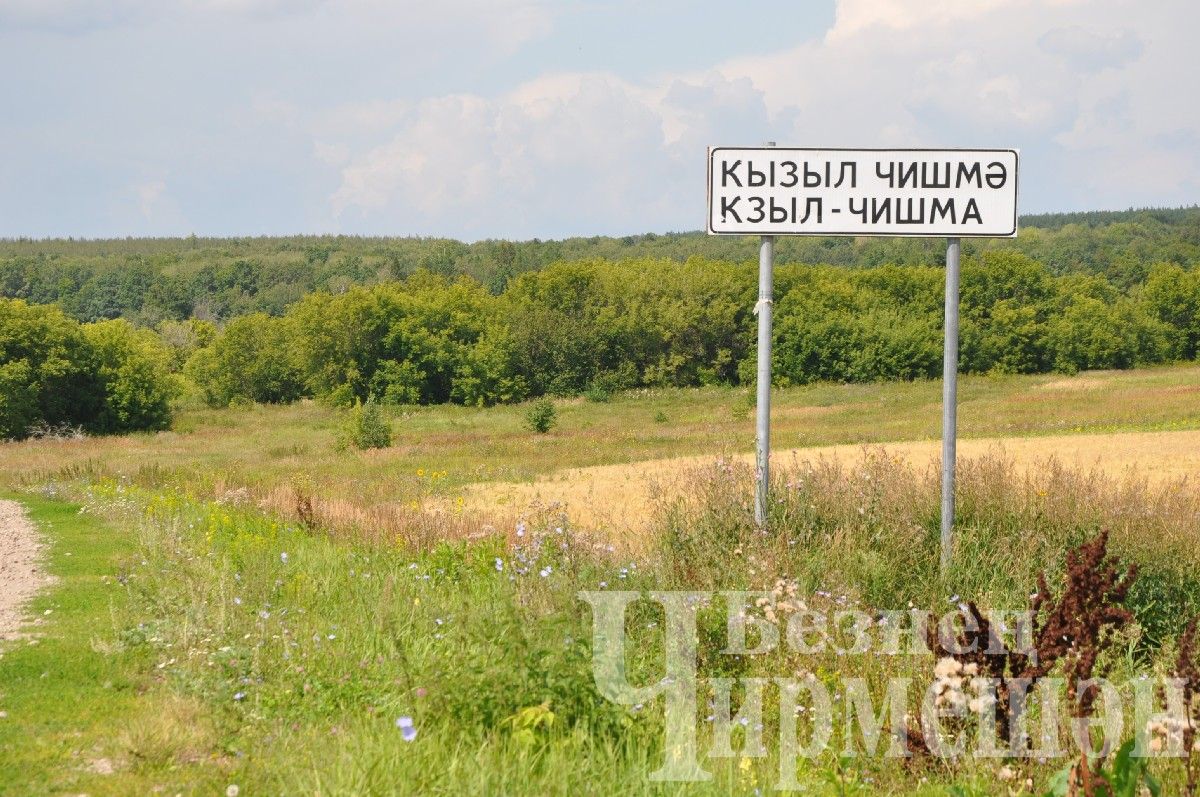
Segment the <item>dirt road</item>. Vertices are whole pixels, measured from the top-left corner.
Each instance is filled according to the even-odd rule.
[[[9,640],[17,638],[24,619],[24,606],[37,590],[48,581],[40,563],[41,545],[36,528],[29,519],[21,505],[13,501],[0,500],[0,640]]]

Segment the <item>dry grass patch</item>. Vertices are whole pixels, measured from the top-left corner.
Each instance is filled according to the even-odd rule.
[[[216,758],[218,751],[219,738],[208,708],[196,699],[172,694],[143,704],[144,710],[131,720],[117,738],[117,744],[121,753],[121,761],[109,763],[109,772],[124,766],[156,769],[200,763]]]
[[[695,456],[565,470],[524,483],[486,483],[467,487],[464,495],[466,508],[483,514],[499,506],[517,511],[532,503],[558,503],[572,522],[589,530],[606,531],[618,539],[637,539],[651,527],[656,503],[689,489],[690,473],[713,462],[713,456]],[[1068,436],[959,440],[960,468],[970,467],[970,461],[999,454],[1010,459],[1022,472],[1041,468],[1052,462],[1075,469],[1094,470],[1111,477],[1142,476],[1158,483],[1200,476],[1200,431],[1072,435]],[[825,461],[848,465],[862,459],[865,448],[859,445],[842,445],[776,451],[771,461],[778,467]],[[917,467],[939,467],[942,442],[931,440],[887,444],[877,447],[882,454]],[[751,454],[723,456],[721,460],[748,466],[754,459]]]

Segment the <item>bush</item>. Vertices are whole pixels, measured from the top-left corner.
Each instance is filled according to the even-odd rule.
[[[175,377],[170,372],[171,354],[155,333],[149,330],[136,328],[124,320],[118,319],[83,326],[85,336],[92,348],[96,374],[102,386],[104,397],[104,406],[89,425],[97,431],[107,433],[141,430],[160,430],[168,427],[171,419],[170,402],[178,391]]]
[[[295,345],[296,331],[288,319],[272,318],[260,313],[234,318],[211,346],[198,349],[187,363],[185,372],[201,389],[207,402],[214,406],[224,406],[238,402],[257,402],[284,403],[295,401],[303,395],[303,384]]]
[[[539,433],[547,433],[557,424],[556,412],[553,402],[549,399],[544,398],[533,402],[525,414],[526,427],[532,431]]]
[[[176,379],[171,373],[171,353],[156,334],[119,319],[81,326],[56,308],[0,299],[0,399],[0,438],[24,438],[36,427],[82,427],[90,431],[105,433],[167,428],[170,421],[170,401],[177,391]]]
[[[381,407],[372,397],[365,404],[357,403],[349,412],[345,428],[339,442],[339,448],[352,447],[361,450],[390,447],[392,440],[390,424],[384,416]]]
[[[57,308],[28,304],[21,300],[0,300],[0,439],[23,438],[31,426],[40,421],[52,424],[91,422],[102,403],[102,394],[94,376],[89,347],[78,322],[68,318]]]

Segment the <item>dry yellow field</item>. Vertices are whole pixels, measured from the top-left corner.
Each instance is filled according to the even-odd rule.
[[[620,535],[644,531],[656,499],[679,492],[690,471],[714,461],[712,456],[644,460],[636,463],[565,469],[525,483],[479,483],[466,489],[467,507],[480,512],[494,511],[499,505],[519,513],[527,506],[560,503],[568,517],[579,526]],[[1200,430],[1160,432],[1141,432],[1030,437],[967,439],[958,442],[958,455],[960,459],[998,453],[1013,459],[1019,467],[1029,467],[1054,459],[1065,466],[1097,470],[1112,476],[1140,475],[1155,480],[1176,480],[1200,475]],[[775,468],[806,460],[831,459],[847,464],[862,457],[866,448],[858,444],[787,449],[773,453],[772,463]],[[941,442],[937,440],[890,443],[870,448],[901,458],[917,468],[940,466]],[[726,458],[750,464],[754,456],[740,453]]]

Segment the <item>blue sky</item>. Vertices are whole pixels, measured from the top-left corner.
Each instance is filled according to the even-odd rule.
[[[1200,201],[1200,57],[1192,40],[1200,24],[1200,6],[1190,0],[860,0],[722,3],[675,0],[451,0],[417,3],[376,0],[0,0],[0,236],[252,235],[332,232],[520,239],[702,228],[707,145],[886,146],[1019,147],[1022,151],[1022,212],[1188,204]]]

